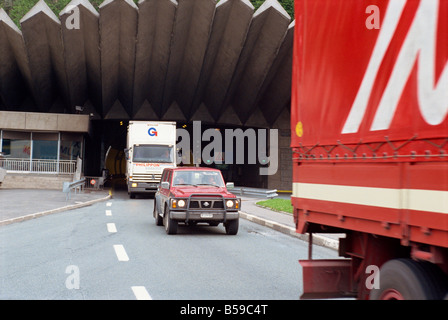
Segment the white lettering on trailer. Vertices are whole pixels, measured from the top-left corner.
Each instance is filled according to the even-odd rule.
[[[357,132],[364,116],[374,83],[383,58],[389,46],[391,40],[395,31],[406,2],[403,0],[398,0],[389,2],[388,8],[376,43],[366,71],[354,102],[343,129],[341,133],[352,133]]]
[[[423,118],[429,125],[438,125],[444,120],[448,112],[448,68],[446,64],[437,84],[435,84],[435,63],[437,26],[439,6],[439,0],[429,0],[421,1],[418,8],[411,26],[397,58],[395,65],[380,102],[371,127],[372,131],[388,129],[395,113],[399,100],[416,60],[418,60],[417,84],[419,108]],[[348,117],[341,133],[352,133],[357,132],[364,117],[367,106],[380,65],[389,46],[406,3],[404,0],[390,1],[389,6],[367,69]]]

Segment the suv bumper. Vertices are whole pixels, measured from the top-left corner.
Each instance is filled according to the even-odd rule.
[[[239,218],[239,211],[218,211],[220,212],[212,211],[203,211],[205,210],[198,211],[190,210],[188,211],[170,211],[170,218],[174,220],[183,221],[198,221],[198,222],[202,221],[206,222],[209,221],[222,222],[230,220],[235,220]]]

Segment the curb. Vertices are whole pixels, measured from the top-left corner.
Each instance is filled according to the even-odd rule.
[[[40,212],[23,216],[10,219],[6,220],[0,221],[0,226],[2,226],[18,222],[29,220],[40,217],[52,214],[75,209],[92,205],[92,204],[110,199],[111,195],[109,194],[108,196],[101,198],[92,200],[85,202],[72,205],[70,205],[58,208]]]
[[[257,216],[246,213],[242,211],[239,211],[240,217],[263,226],[265,226],[280,232],[287,235],[294,237],[307,242],[309,241],[309,234],[301,234],[297,233],[295,229],[292,227],[281,224],[274,221],[261,218]],[[317,234],[313,234],[313,244],[329,248],[337,251],[339,247],[339,241],[334,239],[330,239]]]

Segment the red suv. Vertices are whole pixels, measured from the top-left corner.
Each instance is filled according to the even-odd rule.
[[[194,225],[200,222],[204,222],[216,227],[219,223],[223,223],[227,234],[232,235],[237,234],[239,225],[239,210],[241,206],[241,200],[231,193],[227,191],[227,186],[233,185],[231,182],[225,185],[220,171],[216,169],[196,167],[180,167],[176,168],[168,168],[164,169],[160,183],[154,199],[154,216],[157,225],[164,225],[166,230],[167,234],[176,234],[179,221],[188,225]]]

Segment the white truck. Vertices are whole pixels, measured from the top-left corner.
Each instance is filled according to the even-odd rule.
[[[176,167],[176,122],[130,121],[128,126],[126,155],[126,179],[129,197],[134,199],[136,194],[149,193],[156,193],[158,185],[160,181],[163,169],[167,167]]]

